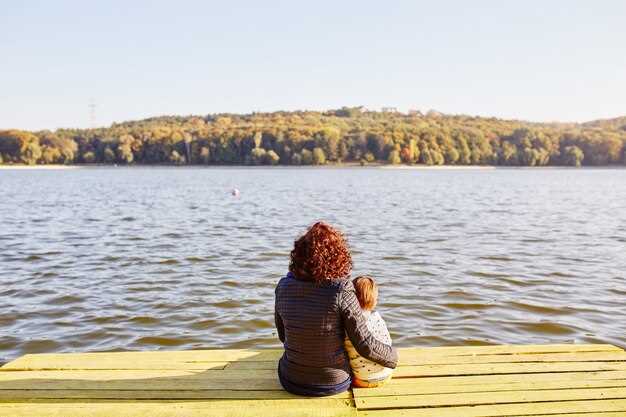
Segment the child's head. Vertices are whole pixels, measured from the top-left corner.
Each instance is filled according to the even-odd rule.
[[[368,311],[372,311],[376,307],[378,295],[378,287],[374,279],[368,276],[359,276],[352,281],[356,290],[356,295],[360,305],[362,309]]]

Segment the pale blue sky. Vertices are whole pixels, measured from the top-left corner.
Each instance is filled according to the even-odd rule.
[[[458,113],[544,121],[578,121],[626,115],[626,1],[494,1],[235,1],[0,1],[0,128],[38,129],[89,126],[89,99],[95,97],[97,125],[164,114],[190,114],[336,108],[345,105],[362,105],[374,109],[387,106]]]

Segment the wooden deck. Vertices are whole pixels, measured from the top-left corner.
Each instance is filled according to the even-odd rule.
[[[525,346],[451,347],[400,349],[400,364],[391,383],[384,387],[375,389],[357,389],[332,397],[312,399],[294,396],[282,390],[276,378],[276,366],[280,350],[215,350],[168,352],[142,352],[27,355],[0,367],[0,416],[64,417],[89,416],[110,417],[151,416],[353,416],[386,417],[406,416],[461,417],[531,416],[536,417],[626,417],[626,351],[610,345],[535,345]]]

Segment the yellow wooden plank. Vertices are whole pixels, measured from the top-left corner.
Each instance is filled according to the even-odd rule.
[[[592,412],[590,413],[579,413],[557,414],[541,414],[539,415],[535,414],[531,417],[626,417],[624,412]],[[516,416],[506,416],[509,417],[523,417],[517,414]]]
[[[223,362],[258,361],[277,361],[282,354],[282,349],[264,349],[258,350],[236,349],[216,349],[210,350],[134,352],[75,353],[59,354],[34,354],[26,355],[4,365],[0,370],[39,370],[62,369],[209,369],[222,366]],[[624,352],[614,345],[600,344],[578,345],[555,344],[551,345],[504,345],[448,347],[400,348],[400,359],[408,364],[426,357],[498,355],[587,352]]]
[[[245,371],[234,371],[210,370],[206,371],[198,370],[45,370],[43,371],[22,371],[0,372],[0,382],[24,379],[84,379],[88,380],[93,379],[97,380],[122,379],[145,379],[165,377],[174,378],[174,377],[197,378],[203,375],[216,375],[217,372],[232,375],[245,376]],[[258,371],[266,373],[270,371]]]
[[[409,385],[394,385],[393,381],[382,387],[376,388],[361,389],[357,388],[353,389],[355,398],[372,397],[417,395],[430,394],[484,392],[511,391],[549,390],[560,389],[603,388],[611,388],[622,387],[626,388],[626,379],[620,380],[597,380],[573,379],[575,380],[517,382],[503,383],[492,383],[468,385],[453,384],[449,385],[432,384],[427,382],[425,383]]]
[[[590,413],[616,412],[622,416],[626,416],[626,399],[616,400],[567,401],[484,405],[414,409],[396,409],[359,411],[358,415],[365,417],[488,417],[533,416],[547,414]],[[587,417],[583,414],[580,417]]]
[[[208,406],[204,409],[189,409],[188,405],[172,406],[149,406],[142,404],[135,406],[117,406],[100,404],[96,405],[83,405],[62,406],[58,405],[51,407],[24,405],[6,410],[0,409],[0,413],[5,412],[7,417],[132,417],[355,417],[357,413],[356,409],[346,408],[336,408],[302,407],[296,408],[290,407],[279,410],[268,408],[259,408],[252,406],[243,406],[238,409],[233,408],[229,409],[216,408]]]
[[[468,384],[503,383],[534,381],[578,380],[580,379],[593,380],[616,379],[626,379],[626,371],[595,371],[593,372],[574,372],[552,373],[534,373],[512,374],[478,375],[454,376],[413,377],[407,378],[394,378],[392,383],[394,386],[403,385],[421,384],[428,383],[435,385]]]
[[[128,405],[141,404],[164,405],[162,406],[184,404],[191,405],[190,409],[197,408],[203,408],[207,406],[223,408],[238,408],[244,405],[250,406],[279,408],[290,405],[294,407],[303,407],[310,406],[336,408],[350,407],[354,408],[354,401],[348,398],[320,397],[306,397],[300,396],[296,398],[278,399],[253,399],[249,400],[233,399],[211,399],[195,401],[167,400],[165,399],[157,400],[135,401],[134,399],[124,400],[111,400],[107,399],[95,400],[91,404],[124,404]],[[34,399],[30,401],[15,400],[3,401],[0,405],[6,405],[9,409],[11,405],[28,404],[60,404],[58,405],[86,404],[82,399]]]
[[[168,417],[299,417],[303,416],[320,417],[352,417],[356,416],[356,410],[349,400],[323,399],[304,399],[302,400],[259,400],[237,401],[96,401],[88,403],[82,402],[67,402],[45,401],[22,403],[0,403],[0,416],[15,417]]]
[[[64,369],[212,369],[224,367],[228,361],[278,360],[282,354],[282,350],[226,350],[168,351],[144,352],[116,352],[94,353],[42,354],[29,354],[3,365],[0,370],[41,370]]]
[[[244,400],[267,399],[302,399],[307,397],[297,396],[281,389],[273,390],[240,390],[230,389],[198,390],[155,390],[146,386],[146,390],[109,390],[105,389],[99,390],[88,389],[72,390],[59,389],[39,390],[0,390],[0,402],[7,401],[42,399],[79,399],[92,400],[96,399],[127,400],[131,399],[144,400],[185,399],[235,399]],[[351,399],[353,394],[349,391],[324,398]]]
[[[528,373],[563,372],[586,371],[590,372],[594,371],[611,370],[626,370],[626,362],[549,362],[545,363],[514,363],[492,364],[425,365],[407,366],[397,368],[393,374],[397,377],[408,377],[456,375],[474,375],[497,374]]]
[[[67,389],[71,390],[80,389],[139,390],[143,390],[147,387],[156,390],[197,390],[220,389],[240,389],[277,390],[282,389],[278,381],[275,371],[263,370],[251,372],[238,370],[230,371],[225,370],[191,371],[156,371],[134,370],[130,371],[112,370],[103,371],[97,370],[89,371],[82,370],[78,371],[24,371],[0,372],[0,389]]]
[[[42,363],[38,360],[31,363],[27,363],[23,362],[18,359],[5,365],[0,371],[58,370],[178,370],[182,369],[187,370],[195,370],[224,369],[230,362],[179,362],[164,360],[154,360],[138,358],[134,360],[123,361],[116,361],[92,359],[88,362],[66,361],[60,361],[49,363]]]
[[[23,381],[17,381],[12,384],[2,384],[2,389],[8,389],[27,390],[40,389],[44,390],[51,389],[78,390],[82,389],[95,390],[142,390],[142,383],[144,388],[148,385],[154,390],[171,391],[185,390],[189,391],[202,390],[237,390],[241,391],[252,390],[261,390],[265,391],[270,390],[278,391],[283,389],[278,381],[276,377],[275,379],[251,380],[238,379],[224,380],[213,380],[195,381],[190,379],[186,380],[172,380],[168,379],[160,380],[124,380],[102,381],[76,380],[47,380],[39,381],[35,380]]]
[[[560,362],[600,362],[621,361],[626,362],[626,352],[618,351],[599,352],[558,353],[532,354],[486,355],[446,356],[429,355],[406,357],[400,356],[399,366],[440,365],[504,363]],[[227,363],[225,369],[277,369],[278,361],[239,361]]]
[[[400,356],[404,357],[433,355],[446,356],[481,355],[505,354],[527,354],[550,353],[592,352],[609,351],[614,351],[623,352],[623,349],[613,345],[607,344],[547,344],[545,345],[500,345],[478,346],[461,346],[439,347],[413,348],[408,348],[400,349]]]
[[[61,370],[39,371],[24,371],[0,372],[0,382],[6,381],[30,379],[80,379],[93,380],[128,379],[146,379],[166,377],[172,378],[176,377],[196,379],[206,379],[210,378],[229,379],[258,378],[276,378],[276,372],[272,370],[230,370],[227,369],[223,370]]]
[[[496,363],[562,362],[593,362],[626,361],[626,352],[619,348],[612,345],[537,345],[533,346],[488,346],[421,348],[409,348],[399,349],[399,366],[444,365]],[[277,369],[277,361],[256,361],[248,360],[231,362],[225,367],[229,369]]]
[[[224,369],[231,370],[277,370],[278,365],[278,361],[242,361],[238,362],[228,362]]]
[[[626,387],[613,388],[566,389],[531,391],[476,392],[473,393],[437,394],[373,397],[355,397],[355,402],[358,409],[412,408],[491,404],[512,403],[529,403],[543,401],[564,401],[610,399],[626,399]]]
[[[626,361],[626,352],[618,351],[600,352],[553,353],[534,354],[536,353],[497,355],[498,354],[480,355],[450,356],[422,356],[400,357],[399,365],[403,366],[433,364],[467,364],[490,363],[518,363],[541,362],[597,362],[620,361]],[[266,362],[244,362],[253,365],[260,364]]]

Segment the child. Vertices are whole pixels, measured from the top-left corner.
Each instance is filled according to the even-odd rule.
[[[377,303],[378,293],[378,288],[373,278],[366,276],[359,276],[353,280],[357,298],[367,320],[367,326],[369,330],[377,340],[386,344],[391,345],[392,341],[385,323],[379,313],[374,310]],[[362,388],[366,388],[382,386],[384,383],[391,379],[392,369],[383,366],[361,357],[356,350],[350,340],[346,336],[345,341],[345,347],[348,353],[352,370],[354,376],[352,384],[356,387]]]

